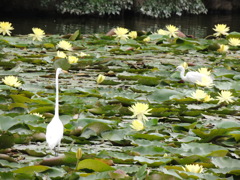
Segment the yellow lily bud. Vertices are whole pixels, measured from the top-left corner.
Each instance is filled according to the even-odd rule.
[[[97,85],[98,84],[102,83],[105,79],[106,77],[103,75],[99,74],[96,81],[97,81]]]
[[[79,147],[76,153],[76,157],[79,161],[81,159],[82,155],[82,149],[80,148]]]

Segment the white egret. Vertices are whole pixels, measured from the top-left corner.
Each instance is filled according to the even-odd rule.
[[[62,137],[63,137],[64,126],[59,117],[59,97],[58,80],[59,74],[64,72],[65,71],[60,68],[57,68],[56,73],[56,77],[55,82],[56,80],[56,90],[55,107],[55,113],[53,118],[49,124],[48,125],[46,131],[46,141],[48,145],[48,146],[51,150],[54,149],[55,153],[56,156],[57,154],[56,147],[58,144],[58,150],[59,150]]]
[[[180,65],[180,67],[179,65],[176,69],[176,71],[179,71],[180,72],[180,76],[183,81],[185,81],[193,83],[201,82],[203,78],[210,78],[211,82],[212,80],[212,78],[211,77],[204,74],[202,74],[198,72],[190,71],[186,73],[186,76],[185,73],[185,69],[184,67]]]

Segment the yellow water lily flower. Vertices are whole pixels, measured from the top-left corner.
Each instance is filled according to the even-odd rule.
[[[140,131],[144,129],[145,128],[143,122],[140,120],[133,120],[131,125],[129,126],[133,127],[131,128],[137,131]]]
[[[130,107],[128,109],[132,112],[133,112],[132,118],[137,117],[138,120],[147,121],[148,121],[148,118],[144,115],[148,115],[152,114],[148,112],[152,110],[153,109],[149,109],[149,105],[144,103],[138,103],[138,102],[136,103]]]
[[[218,37],[222,35],[228,35],[228,33],[226,33],[230,30],[229,26],[228,28],[226,24],[218,24],[214,26],[216,27],[212,29],[217,33],[212,34],[217,37]]]
[[[20,82],[19,80],[18,82],[18,78],[14,76],[7,76],[1,80],[6,84],[6,85],[14,87],[18,87],[22,85]]]
[[[72,45],[68,42],[64,40],[62,40],[57,44],[56,48],[57,47],[58,50],[59,48],[65,50],[72,51]]]
[[[235,46],[240,46],[240,39],[238,38],[229,38],[228,43],[230,44],[228,45]]]
[[[196,99],[198,101],[208,102],[212,100],[211,96],[206,93],[202,90],[197,90],[191,94],[191,98]]]
[[[144,42],[149,42],[151,40],[149,36],[143,39]]]
[[[36,113],[31,113],[29,114],[34,115],[40,117],[44,119],[45,118],[42,114]]]
[[[115,38],[118,40],[126,40],[130,37],[129,36],[127,33],[130,31],[128,29],[120,27],[118,27],[114,29],[114,31],[116,35],[113,35],[117,37]]]
[[[137,37],[137,31],[132,31],[128,33],[129,37],[132,39],[136,39]]]
[[[11,23],[7,22],[0,22],[0,34],[6,35],[7,34],[9,36],[11,36],[11,30],[14,30],[14,28],[13,28]]]
[[[206,96],[203,100],[203,102],[209,102],[209,101],[213,100],[213,97],[212,99],[210,95],[206,95]]]
[[[169,31],[163,30],[164,29],[159,29],[157,32],[157,34],[162,35],[169,35]]]
[[[29,34],[29,38],[30,37],[34,40],[32,41],[39,40],[37,41],[42,41],[43,37],[45,37],[45,33],[42,29],[38,28],[32,28],[33,34]]]
[[[102,83],[105,79],[107,77],[103,76],[105,75],[99,74],[96,81],[97,81],[97,85],[98,84]]]
[[[199,101],[201,101],[207,96],[207,92],[206,94],[203,90],[197,90],[191,94],[191,98],[195,99]]]
[[[78,58],[75,56],[68,56],[68,59],[67,57],[69,64],[77,63],[78,62]]]
[[[90,56],[90,55],[83,52],[78,53],[80,54],[76,54],[80,57],[83,57]]]
[[[199,68],[198,71],[199,73],[209,76],[211,75],[211,71],[210,71],[206,68]]]
[[[67,56],[64,52],[60,51],[57,51],[57,57],[62,58],[66,58]]]
[[[170,157],[170,155],[166,153],[164,153],[163,157]]]
[[[188,67],[188,63],[184,62],[180,65],[183,66],[186,70]]]
[[[184,171],[188,172],[197,173],[202,173],[203,171],[203,166],[198,164],[190,164],[188,165],[184,165],[186,166],[182,167]]]
[[[220,47],[217,51],[221,53],[226,53],[228,51],[229,47],[230,46],[226,45],[220,44]]]
[[[226,102],[227,104],[235,101],[232,99],[235,98],[231,95],[233,94],[229,91],[222,90],[219,94],[218,92],[219,96],[215,97],[219,100],[218,104],[223,103],[221,102]]]
[[[211,77],[209,76],[203,76],[201,80],[202,81],[197,81],[196,84],[200,86],[209,87],[209,88],[213,86],[213,81]]]
[[[172,25],[167,25],[166,27],[169,33],[169,36],[172,37],[177,37],[178,29],[176,26]]]

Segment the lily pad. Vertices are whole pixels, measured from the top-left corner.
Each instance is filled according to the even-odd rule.
[[[38,165],[34,165],[36,166],[31,166],[23,167],[13,171],[15,173],[20,173],[32,175],[35,173],[43,172],[51,168],[47,166]]]
[[[90,169],[97,172],[102,172],[107,171],[114,170],[116,169],[100,161],[92,159],[86,159],[81,161],[80,161],[77,166],[77,170],[88,169]]]

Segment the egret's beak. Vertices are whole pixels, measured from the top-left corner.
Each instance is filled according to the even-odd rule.
[[[68,72],[69,71],[62,70],[63,73],[67,74]]]

